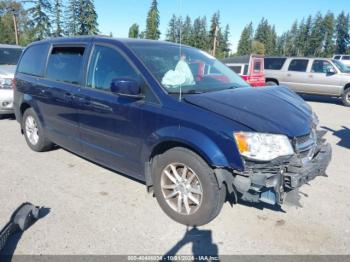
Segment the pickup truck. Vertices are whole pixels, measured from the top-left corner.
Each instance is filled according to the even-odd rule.
[[[344,105],[346,106],[350,106],[350,69],[342,63],[337,60],[332,59],[318,58],[285,57],[265,57],[265,73],[266,85],[286,85],[290,88],[299,93],[323,95],[335,97],[341,97]]]

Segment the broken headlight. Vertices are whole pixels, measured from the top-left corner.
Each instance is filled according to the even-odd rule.
[[[293,155],[294,151],[292,146],[287,136],[283,135],[267,134],[263,133],[247,132],[241,132],[237,133],[234,133],[235,140],[239,151],[241,155],[247,158],[252,160],[265,161],[269,161],[281,156]]]

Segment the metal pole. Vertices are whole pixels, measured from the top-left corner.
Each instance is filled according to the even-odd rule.
[[[15,14],[13,10],[12,14],[14,26],[15,33],[16,45],[19,45],[19,37],[17,25],[17,19]]]

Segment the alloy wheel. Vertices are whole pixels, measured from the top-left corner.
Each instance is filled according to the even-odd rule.
[[[38,125],[36,121],[33,117],[29,115],[26,119],[25,123],[25,127],[26,135],[29,141],[32,145],[36,145],[39,141],[39,132]]]
[[[198,210],[201,205],[203,198],[203,192],[200,180],[196,174],[191,168],[184,164],[178,163],[172,163],[163,170],[161,174],[161,188],[163,196],[165,199],[167,204],[175,211],[183,215],[192,215]]]

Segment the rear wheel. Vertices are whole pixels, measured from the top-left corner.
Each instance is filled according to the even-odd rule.
[[[350,107],[350,87],[348,87],[348,88],[344,90],[344,92],[342,96],[342,101],[344,106],[346,106]]]
[[[266,84],[266,86],[277,86],[278,84],[274,81],[267,81]]]
[[[40,122],[35,112],[32,108],[28,108],[24,113],[22,120],[22,126],[24,135],[27,143],[30,148],[34,151],[38,152],[42,152],[50,150],[53,146],[53,145],[46,137],[44,133],[44,131]]]
[[[201,157],[187,149],[178,147],[171,149],[163,154],[158,156],[154,160],[152,174],[153,174],[154,190],[157,200],[163,210],[169,217],[182,224],[189,226],[200,226],[208,223],[218,215],[223,205],[226,195],[226,187],[223,185],[220,189],[213,171]]]

